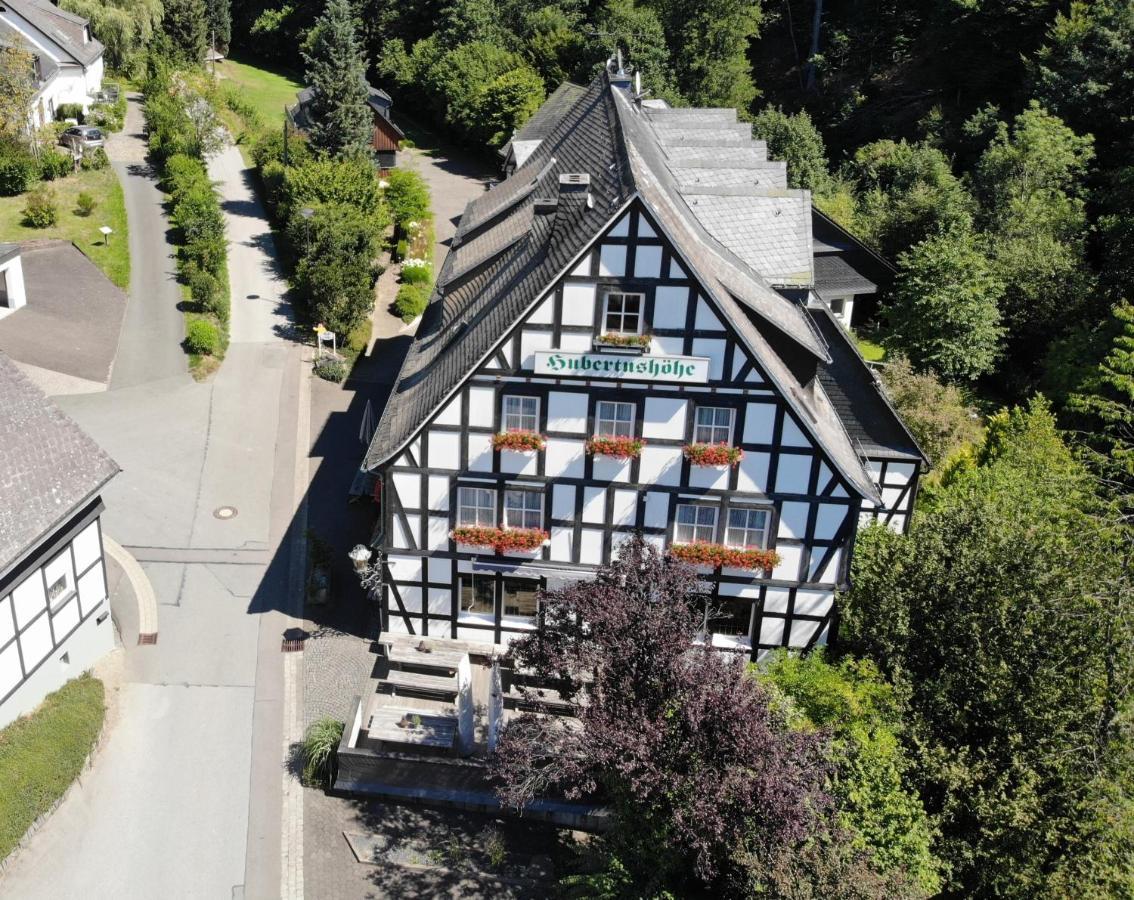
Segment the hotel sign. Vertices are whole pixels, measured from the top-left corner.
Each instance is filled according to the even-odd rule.
[[[599,353],[577,353],[557,351],[535,351],[535,374],[558,376],[696,384],[708,383],[710,359],[697,357],[644,355],[638,356]]]

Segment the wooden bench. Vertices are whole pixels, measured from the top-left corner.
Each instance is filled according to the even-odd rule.
[[[461,663],[467,656],[466,652],[433,647],[427,652],[418,649],[414,646],[399,644],[387,644],[387,658],[390,663],[404,669],[408,666],[418,669],[433,670],[442,670],[454,674]]]
[[[529,697],[520,686],[512,685],[503,696],[505,707],[528,712],[545,712],[557,715],[574,715],[578,707],[577,703],[565,700],[558,690],[546,688],[528,688]]]
[[[444,674],[422,673],[395,669],[391,669],[382,682],[389,685],[399,695],[404,694],[436,698],[455,703],[458,691],[456,675]]]
[[[400,707],[383,707],[376,710],[369,720],[367,727],[368,737],[373,740],[437,749],[450,750],[453,746],[457,735],[458,723],[457,716]],[[403,727],[402,722],[411,722],[411,726]]]

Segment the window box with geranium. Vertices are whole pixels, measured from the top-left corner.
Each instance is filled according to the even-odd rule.
[[[764,571],[774,568],[780,561],[779,556],[774,551],[752,547],[734,547],[708,542],[694,542],[682,544],[675,544],[669,548],[669,555],[673,558],[694,565]]]
[[[492,445],[495,450],[507,450],[525,453],[532,453],[541,451],[545,448],[546,440],[543,435],[536,432],[525,430],[510,430],[495,434],[492,439]]]
[[[598,349],[611,349],[640,354],[649,350],[652,339],[650,335],[640,334],[605,333],[594,339],[594,346]]]
[[[595,436],[588,440],[586,446],[587,453],[594,456],[601,456],[622,459],[635,459],[639,457],[645,444],[643,439],[635,437],[609,436]]]
[[[456,543],[470,546],[489,547],[499,552],[536,550],[544,545],[549,539],[549,533],[539,528],[502,528],[479,526],[459,526],[452,531],[451,537]]]
[[[743,449],[724,443],[692,443],[683,448],[684,457],[693,465],[706,467],[719,466],[736,466],[743,457]]]

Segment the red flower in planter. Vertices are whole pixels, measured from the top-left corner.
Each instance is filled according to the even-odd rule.
[[[743,457],[743,449],[722,442],[717,444],[697,443],[686,445],[683,449],[684,456],[694,466],[736,466]]]
[[[523,430],[512,430],[495,434],[492,439],[493,448],[497,450],[510,450],[518,452],[539,452],[545,448],[546,440],[543,436],[535,432]]]
[[[511,529],[480,526],[459,526],[453,530],[450,536],[456,543],[472,546],[490,547],[501,552],[515,550],[533,550],[542,546],[549,538],[548,533],[541,529]]]
[[[586,452],[595,456],[604,456],[622,459],[631,459],[638,458],[646,442],[642,438],[628,437],[596,437],[589,438],[586,445]]]
[[[673,544],[668,551],[671,557],[693,565],[734,568],[762,571],[774,568],[781,560],[774,551],[757,548],[738,548],[707,542],[695,542],[687,544]]]

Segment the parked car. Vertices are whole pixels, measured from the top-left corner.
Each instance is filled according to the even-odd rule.
[[[104,146],[104,135],[102,130],[95,126],[77,125],[67,128],[61,135],[59,141],[61,145],[67,147],[73,151],[77,149],[83,151]]]

